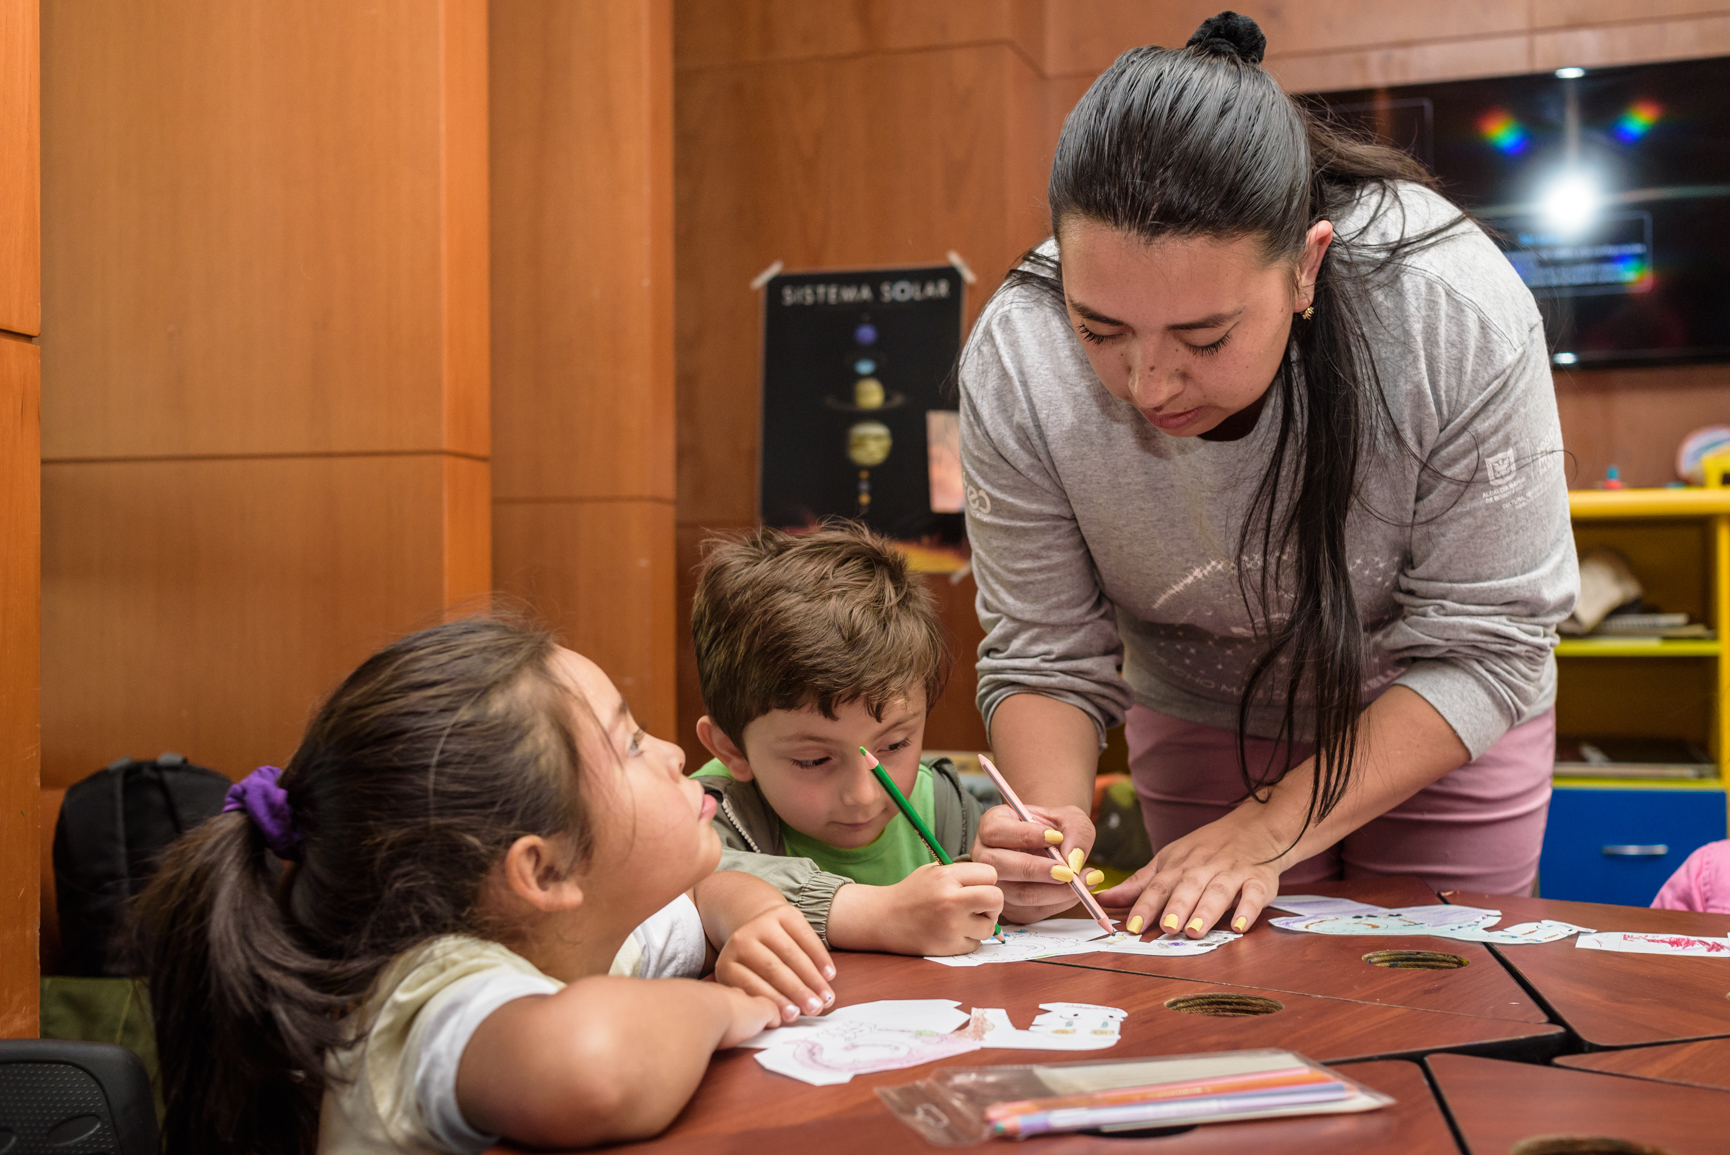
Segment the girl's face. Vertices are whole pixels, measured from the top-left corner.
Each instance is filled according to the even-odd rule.
[[[711,822],[716,804],[695,779],[683,775],[685,756],[680,747],[648,735],[635,721],[626,702],[606,674],[589,659],[560,647],[553,661],[554,670],[576,689],[593,714],[592,721],[579,703],[572,703],[584,768],[594,788],[587,791],[596,831],[586,875],[629,884],[610,888],[610,893],[642,902],[644,918],[715,870],[722,846]]]
[[[1134,406],[1151,424],[1174,437],[1204,434],[1262,399],[1282,362],[1294,316],[1310,306],[1316,273],[1333,233],[1329,221],[1312,226],[1297,264],[1267,264],[1255,239],[1172,238],[1149,242],[1083,217],[1065,221],[1058,236],[1068,317],[1097,376],[1112,395]]]

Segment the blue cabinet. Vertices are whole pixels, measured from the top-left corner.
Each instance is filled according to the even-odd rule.
[[[1658,890],[1694,849],[1708,842],[1726,838],[1726,792],[1720,785],[1635,787],[1558,781],[1553,792],[1540,865],[1538,891],[1545,898],[1640,906],[1648,906]]]

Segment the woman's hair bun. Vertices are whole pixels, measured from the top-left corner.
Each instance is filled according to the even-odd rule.
[[[1266,38],[1253,18],[1230,11],[1225,11],[1204,21],[1188,41],[1186,47],[1200,47],[1222,54],[1228,53],[1250,63],[1260,63],[1265,56]]]

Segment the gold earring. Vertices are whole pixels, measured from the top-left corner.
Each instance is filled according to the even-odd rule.
[[[1312,319],[1315,312],[1315,307],[1312,305],[1305,309],[1301,316],[1303,320],[1308,321]]]

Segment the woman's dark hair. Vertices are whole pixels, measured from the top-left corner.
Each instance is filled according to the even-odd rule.
[[[1348,570],[1345,527],[1356,496],[1359,463],[1380,437],[1402,448],[1365,339],[1372,280],[1408,254],[1445,236],[1466,218],[1458,214],[1444,225],[1377,246],[1337,233],[1315,279],[1312,320],[1295,322],[1274,388],[1280,401],[1272,451],[1243,525],[1238,554],[1262,563],[1238,567],[1239,590],[1268,645],[1252,668],[1239,703],[1238,758],[1246,789],[1255,796],[1290,770],[1300,704],[1306,696],[1313,708],[1317,767],[1305,826],[1330,814],[1349,784],[1362,702],[1363,636]],[[1125,52],[1092,85],[1064,123],[1048,186],[1053,234],[1073,219],[1092,221],[1147,242],[1171,238],[1254,239],[1267,262],[1296,264],[1313,224],[1337,220],[1363,198],[1376,198],[1369,216],[1399,209],[1398,181],[1435,188],[1434,178],[1406,153],[1344,133],[1287,95],[1260,65],[1266,40],[1252,20],[1228,11],[1205,22],[1183,50],[1142,47]],[[1276,680],[1283,683],[1284,765],[1250,769],[1244,738],[1252,708]],[[1063,303],[1060,261],[1035,249],[1004,284],[1036,287]]]
[[[551,670],[554,642],[545,631],[494,619],[455,621],[407,636],[368,659],[325,701],[281,777],[300,842],[285,870],[245,812],[224,813],[177,842],[136,907],[137,949],[149,980],[167,1109],[163,1148],[179,1155],[302,1155],[315,1149],[327,1051],[356,1042],[349,1014],[363,1002],[382,970],[403,952],[442,934],[488,932],[477,907],[487,871],[520,835],[566,836],[574,865],[588,853],[586,807],[577,786],[578,742],[569,720],[575,695]]]

